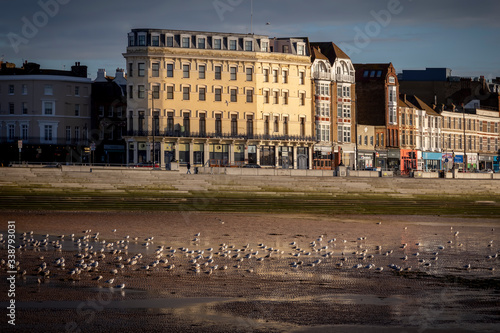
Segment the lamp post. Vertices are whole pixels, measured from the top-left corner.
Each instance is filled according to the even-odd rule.
[[[466,145],[467,144],[466,139],[466,127],[465,114],[465,110],[464,105],[462,102],[463,119],[463,123],[464,141],[464,172],[467,172],[467,166],[468,166],[467,162]]]

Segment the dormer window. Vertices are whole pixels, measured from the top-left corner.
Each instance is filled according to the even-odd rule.
[[[268,52],[269,50],[269,41],[262,41],[261,44],[261,52]]]
[[[222,49],[222,39],[218,38],[214,38],[213,41],[213,49],[220,50]]]
[[[135,46],[135,38],[134,33],[130,33],[129,35],[128,33],[128,45],[131,46]]]
[[[297,55],[305,55],[305,45],[302,43],[298,43],[297,46]]]
[[[173,47],[173,43],[174,37],[171,35],[166,35],[166,46],[169,47]]]
[[[253,41],[251,40],[245,40],[245,51],[253,51]]]
[[[182,48],[190,48],[190,37],[186,36],[183,36],[181,40],[182,40]]]
[[[160,36],[157,34],[152,34],[151,39],[151,46],[160,46]]]
[[[237,50],[237,40],[235,39],[230,39],[229,42],[229,50]]]
[[[206,37],[202,36],[198,36],[197,39],[197,48],[200,49],[205,49],[206,47]]]
[[[146,33],[139,33],[138,38],[138,46],[146,46]]]

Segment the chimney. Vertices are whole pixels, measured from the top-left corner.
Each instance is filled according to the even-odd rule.
[[[94,82],[107,82],[106,76],[106,72],[105,69],[98,69],[97,74],[97,76]]]
[[[124,69],[118,68],[116,70],[115,79],[112,81],[121,86],[126,86],[127,82],[126,78],[124,76]]]

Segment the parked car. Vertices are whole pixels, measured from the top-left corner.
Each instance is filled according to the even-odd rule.
[[[247,168],[261,168],[261,166],[257,164],[246,164],[242,167]]]

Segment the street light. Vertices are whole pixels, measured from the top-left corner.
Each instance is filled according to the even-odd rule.
[[[465,114],[465,110],[463,102],[462,104],[463,118],[463,122],[464,140],[464,172],[467,172],[467,162],[466,145],[466,127]]]

